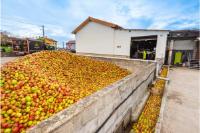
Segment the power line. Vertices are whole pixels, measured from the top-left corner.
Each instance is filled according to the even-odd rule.
[[[27,22],[26,23],[23,19],[10,17],[2,17],[1,15],[0,19],[6,21],[15,22],[27,24],[33,25],[41,27],[44,25],[42,24],[38,24]],[[46,24],[45,22],[45,26],[52,27],[50,26],[54,26],[56,25],[50,24]],[[5,16],[5,15],[4,14],[4,16]]]
[[[19,20],[15,19],[16,20],[7,18],[4,17],[1,17],[0,19],[6,21],[15,22],[27,24],[31,25],[40,26],[41,28],[42,25],[32,23]]]
[[[21,27],[17,27],[15,26],[2,24],[1,26],[3,26],[1,28],[5,30],[15,29],[15,30],[19,29],[28,30],[26,31],[31,30],[27,27],[28,28]],[[37,28],[41,31],[43,29]]]
[[[14,19],[10,17],[3,17],[1,16],[0,18],[1,20],[10,22],[15,23],[21,23],[31,25],[37,26],[42,28],[42,33],[43,31],[42,35],[44,32],[44,25],[36,24],[28,22],[25,22],[23,19],[23,22],[21,18],[21,20],[18,18],[14,18]],[[45,26],[49,27],[53,27],[56,25],[49,24],[45,24]],[[4,14],[4,16],[5,16],[5,15]],[[3,22],[2,21],[2,23],[3,23]],[[45,35],[45,34],[44,33],[44,35]]]
[[[19,36],[23,37],[21,36],[26,37],[37,37],[42,36],[42,33],[40,32],[39,31],[41,31],[41,29],[37,29],[40,30],[38,31],[34,32],[36,31],[31,31],[31,30],[27,28],[23,28],[21,27],[17,28],[12,26],[3,25],[1,26],[6,26],[6,28],[1,28],[1,31],[7,31],[11,33],[11,35],[21,37]]]
[[[9,22],[5,24],[1,24],[2,28],[2,30],[9,30],[7,31],[19,29],[28,31],[29,30],[31,29],[29,27],[25,28],[27,27],[22,27],[19,25],[15,25],[17,24],[14,25],[10,23],[21,23],[30,25],[35,26],[36,26],[40,29],[38,30],[42,30],[42,34],[44,38],[45,33],[44,29],[44,25],[40,25],[31,23],[18,20],[15,19],[14,21],[12,18],[12,20],[8,18],[2,17],[1,18],[0,17],[1,21],[8,21]],[[29,33],[34,35],[33,33],[29,32]],[[37,35],[39,34],[37,33],[34,34]],[[0,22],[2,23],[4,22]],[[4,27],[6,28],[3,28]]]
[[[1,24],[1,26],[16,27],[17,29],[17,27],[22,28],[22,27],[26,25],[21,26],[23,25],[15,25],[8,23],[6,24]],[[37,26],[35,25],[36,28],[41,29],[43,28],[39,26]],[[28,26],[27,29],[29,28]],[[25,28],[26,27],[24,27],[24,28]]]
[[[17,17],[13,16],[9,16],[4,14],[0,17],[3,18],[10,19],[14,19],[13,18],[21,21],[21,20],[25,21],[23,20],[25,19]]]

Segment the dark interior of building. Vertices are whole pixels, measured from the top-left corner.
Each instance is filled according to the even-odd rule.
[[[131,42],[130,55],[131,58],[140,59],[150,60],[154,60],[155,59],[155,55],[156,47],[157,39],[152,38],[151,40],[151,38],[147,39],[149,38],[145,39],[146,38],[142,39],[143,38],[139,39],[132,38]]]

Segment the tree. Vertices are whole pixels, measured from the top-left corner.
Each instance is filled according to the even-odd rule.
[[[9,36],[9,32],[5,31],[3,31],[3,33],[2,31],[0,35],[1,37],[1,45],[10,45],[12,41],[10,37]]]

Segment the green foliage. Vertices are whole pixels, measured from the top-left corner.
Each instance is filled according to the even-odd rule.
[[[0,47],[2,50],[3,51],[7,53],[11,53],[13,51],[12,47],[6,46],[0,46]]]

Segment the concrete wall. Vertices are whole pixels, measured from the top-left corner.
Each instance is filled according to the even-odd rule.
[[[166,45],[167,41],[167,37],[168,31],[148,30],[130,30],[132,31],[126,30],[117,30],[97,23],[91,22],[90,22],[75,35],[76,39],[76,51],[82,53],[91,53],[100,54],[117,55],[121,55],[130,57],[130,53],[131,37],[146,36],[152,35],[156,35],[158,36],[157,41],[156,54],[156,58],[164,58],[165,56]]]
[[[195,41],[191,40],[175,40],[174,42],[173,49],[176,50],[194,50],[195,45]]]
[[[135,59],[131,59],[131,61],[133,61],[137,62],[138,65],[138,62],[145,63],[145,62],[154,63],[156,64],[156,74],[157,76],[160,70],[161,70],[162,66],[164,63],[164,58],[158,58],[154,61],[155,60],[149,60]],[[118,55],[107,55],[97,54],[93,54],[89,53],[91,54],[85,53],[77,53],[75,54],[80,55],[94,57],[109,58],[111,59],[116,58],[119,60],[121,60],[119,59],[125,60],[130,58],[128,56]],[[122,64],[120,63],[116,64],[122,67],[123,68],[125,67],[123,66],[127,66],[125,64],[127,63],[123,62]],[[133,65],[135,65],[134,69],[142,69],[144,68],[140,65],[138,68],[136,64]]]
[[[155,73],[155,63],[148,62],[136,61],[129,59],[119,59],[109,58],[111,59],[95,57],[96,59],[109,61],[114,62],[119,65],[126,64],[123,66],[133,72],[126,77],[103,89],[79,101],[68,108],[58,113],[46,120],[37,125],[27,132],[34,133],[44,133],[48,132],[57,133],[91,133],[95,132],[106,133],[117,132],[118,128],[122,125],[126,126],[131,119],[132,114],[137,107],[141,100],[145,95],[148,92],[147,87],[153,80]],[[133,68],[139,67],[139,69],[135,69]]]
[[[76,51],[79,52],[89,53],[106,54],[112,54],[114,53],[114,49],[113,40],[114,30],[111,28],[97,23],[91,22],[90,22],[76,34]]]

